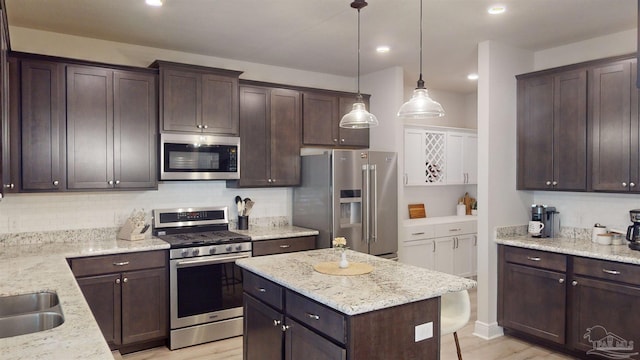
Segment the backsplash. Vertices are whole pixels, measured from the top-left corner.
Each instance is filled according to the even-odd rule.
[[[67,230],[119,228],[135,209],[144,209],[150,219],[152,209],[174,208],[188,206],[192,207],[207,206],[229,206],[230,227],[235,228],[237,213],[234,196],[249,197],[256,202],[250,217],[250,224],[269,226],[271,224],[289,224],[291,220],[291,202],[292,192],[290,188],[256,189],[236,189],[226,188],[224,181],[194,181],[192,182],[170,182],[160,183],[158,191],[136,191],[65,193],[23,194],[8,194],[0,203],[0,234],[17,233],[34,233]]]

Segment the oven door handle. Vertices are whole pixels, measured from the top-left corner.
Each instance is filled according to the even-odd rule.
[[[228,263],[238,259],[241,259],[250,257],[250,253],[246,252],[248,253],[236,254],[229,256],[215,256],[214,258],[208,257],[202,259],[192,260],[176,261],[176,268],[184,268],[197,266],[217,264],[224,263]]]

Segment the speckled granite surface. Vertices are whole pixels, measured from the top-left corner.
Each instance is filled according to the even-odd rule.
[[[77,234],[73,241],[57,242],[60,234],[14,234],[14,238],[5,235],[2,242],[5,246],[0,246],[0,296],[21,294],[42,291],[53,291],[58,294],[65,320],[61,326],[42,332],[0,339],[0,359],[6,360],[41,359],[66,360],[82,359],[101,360],[112,360],[113,357],[65,259],[71,257],[151,250],[168,249],[168,244],[155,238],[139,241],[115,240],[115,232],[108,236],[109,230],[98,229],[93,231],[76,231],[87,236],[81,239],[81,235]],[[105,236],[92,237],[86,234],[105,234]]]
[[[288,225],[275,227],[271,226],[251,226],[251,224],[247,230],[234,230],[232,231],[250,236],[253,242],[254,241],[295,237],[318,235],[319,231],[315,230]]]
[[[375,267],[372,273],[354,276],[338,276],[322,274],[312,269],[315,263],[330,261],[338,261],[340,254],[333,249],[316,250],[251,258],[238,260],[237,264],[246,269],[319,302],[347,315],[354,315],[421,300],[440,296],[445,293],[474,288],[477,283],[472,280],[417,267],[353,251],[347,250],[348,261],[367,263]]]
[[[553,238],[534,238],[526,234],[526,226],[523,231],[513,231],[513,229],[496,229],[496,243],[506,245],[540,250],[586,257],[628,263],[640,265],[640,251],[631,250],[627,245],[626,241],[621,245],[600,245],[591,241],[591,233],[582,229],[561,229],[561,237]]]

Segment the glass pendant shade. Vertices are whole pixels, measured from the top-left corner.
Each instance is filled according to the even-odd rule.
[[[353,104],[351,111],[343,116],[340,122],[339,126],[343,128],[361,129],[364,128],[374,127],[379,125],[377,118],[372,114],[367,111],[364,103],[361,99],[357,99],[359,100]]]
[[[424,88],[416,88],[411,99],[403,104],[398,111],[397,116],[403,118],[415,119],[441,117],[445,115],[445,113],[441,104],[431,99],[428,93],[428,90]]]

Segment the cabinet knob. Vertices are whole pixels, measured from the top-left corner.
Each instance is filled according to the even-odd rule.
[[[273,325],[275,326],[279,326],[281,323],[281,321],[279,320],[274,319],[273,321]]]
[[[291,327],[288,325],[282,325],[281,329],[282,329],[283,332],[287,332],[285,331],[287,330]]]
[[[199,124],[197,126],[198,129],[202,129],[203,126]]]
[[[128,282],[128,278],[125,277],[123,280],[124,283],[127,283]]]
[[[634,182],[630,182],[629,186],[632,188],[635,187],[636,184]]]
[[[551,184],[551,181],[546,181],[545,185],[546,184],[548,186],[552,185]]]
[[[333,142],[338,142],[338,140],[339,139],[335,138],[334,137]]]
[[[204,125],[202,126],[204,129],[208,129],[208,125]]]
[[[627,187],[627,183],[626,182],[622,182],[622,186],[625,187]]]
[[[269,178],[267,181],[269,182],[267,183],[271,183],[272,181],[273,180]]]
[[[341,142],[344,143],[345,141],[344,137],[343,139],[342,137]]]
[[[571,282],[572,286],[577,286],[578,282],[574,280],[573,282],[572,280],[572,284]]]
[[[108,185],[112,185],[115,183],[111,180],[109,180],[108,183]]]
[[[557,181],[553,181],[552,184],[554,186],[556,186],[558,184]]]
[[[59,181],[58,180],[54,180],[53,183],[54,186],[58,186],[59,185]]]
[[[565,279],[561,278],[557,281],[561,284],[563,284],[565,281]]]
[[[121,281],[120,278],[117,278],[115,281],[116,284],[120,284]]]
[[[3,185],[4,188],[9,189],[14,189],[15,186],[12,182],[11,184],[7,184]]]
[[[120,183],[120,180],[116,180],[115,183],[117,185],[121,184]]]

